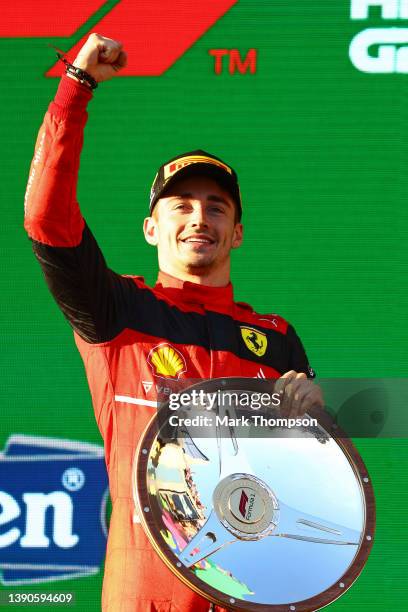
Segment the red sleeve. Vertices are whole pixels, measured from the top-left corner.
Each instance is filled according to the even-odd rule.
[[[86,106],[92,95],[91,90],[67,76],[62,78],[54,101],[50,105],[38,137],[28,183],[26,195],[25,227],[31,239],[34,253],[42,269],[49,288],[59,307],[71,325],[84,340],[90,343],[106,342],[118,335],[128,324],[129,319],[136,312],[145,313],[144,301],[147,291],[142,291],[142,284],[121,276],[108,268],[102,252],[82,217],[76,198],[76,190],[84,127],[87,119]]]
[[[92,96],[92,90],[65,75],[61,80],[55,99],[50,105],[39,132],[31,165],[25,198],[25,228],[31,238],[43,244],[59,247],[77,246],[81,240],[84,223],[76,198],[76,193],[80,156],[83,143],[83,132],[87,119],[86,107]]]

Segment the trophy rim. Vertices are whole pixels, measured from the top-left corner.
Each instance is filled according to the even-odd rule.
[[[134,457],[134,497],[142,527],[154,549],[161,559],[178,579],[203,598],[219,606],[233,610],[247,612],[286,612],[293,609],[297,612],[310,612],[318,610],[330,604],[340,597],[351,587],[363,570],[373,545],[376,523],[376,513],[374,491],[366,466],[357,449],[342,429],[338,427],[328,412],[318,407],[314,407],[307,413],[316,420],[340,447],[347,459],[357,479],[364,502],[364,528],[358,550],[350,565],[341,577],[331,586],[317,595],[303,600],[279,604],[268,604],[239,600],[231,603],[229,596],[207,584],[205,590],[200,586],[204,583],[179,561],[177,557],[165,543],[159,533],[152,513],[143,511],[145,507],[149,507],[149,495],[146,478],[147,466],[152,445],[159,431],[157,415],[153,415],[140,438]],[[192,385],[184,390],[204,385],[222,385],[223,390],[236,389],[243,385],[242,390],[259,390],[259,381],[253,378],[235,377],[215,378]]]

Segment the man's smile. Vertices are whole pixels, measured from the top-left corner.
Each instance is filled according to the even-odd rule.
[[[181,242],[189,244],[210,245],[215,244],[215,240],[207,235],[203,234],[192,234],[194,235],[187,236],[179,239]]]

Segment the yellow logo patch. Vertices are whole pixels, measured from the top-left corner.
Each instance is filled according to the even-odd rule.
[[[151,367],[154,375],[161,377],[178,379],[182,373],[186,371],[186,362],[183,356],[179,351],[169,344],[165,343],[157,346],[152,349],[147,357],[147,361]]]
[[[247,348],[252,352],[259,357],[261,357],[265,354],[268,342],[266,334],[263,333],[253,328],[241,326],[241,334]]]
[[[167,164],[164,168],[164,178],[165,182],[175,173],[184,167],[196,163],[205,163],[215,165],[223,169],[230,174],[232,174],[232,170],[227,165],[220,161],[206,156],[198,155],[188,156],[176,160]]]

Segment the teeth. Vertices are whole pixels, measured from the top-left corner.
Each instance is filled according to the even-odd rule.
[[[184,241],[187,242],[192,242],[201,243],[210,244],[210,242],[209,240],[201,239],[188,239]]]

